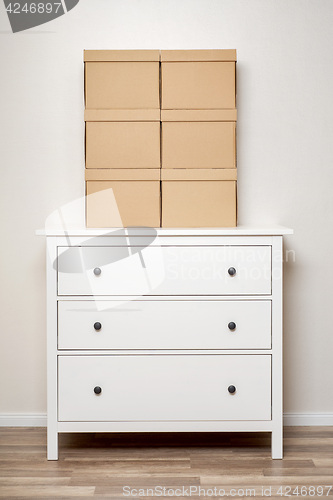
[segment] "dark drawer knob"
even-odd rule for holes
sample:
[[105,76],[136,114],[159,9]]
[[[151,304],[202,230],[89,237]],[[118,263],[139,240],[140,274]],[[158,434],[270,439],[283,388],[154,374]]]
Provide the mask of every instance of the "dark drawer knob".
[[236,387],[234,385],[230,385],[228,388],[228,392],[231,394],[235,394],[236,392]]
[[99,276],[101,273],[101,269],[99,267],[95,267],[93,271],[96,276]]
[[228,325],[229,330],[234,331],[236,328],[236,323],[234,322],[229,322]]
[[101,330],[102,326],[100,322],[95,322],[94,325],[94,329],[97,331]]
[[95,387],[94,388],[94,393],[97,395],[101,394],[102,390],[101,387],[97,386]]
[[230,267],[228,270],[228,274],[231,276],[234,276],[236,273],[236,269],[234,267]]

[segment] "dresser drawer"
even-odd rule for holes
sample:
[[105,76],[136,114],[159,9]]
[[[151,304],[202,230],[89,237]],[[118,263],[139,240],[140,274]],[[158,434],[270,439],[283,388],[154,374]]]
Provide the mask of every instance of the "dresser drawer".
[[177,246],[87,247],[58,247],[58,295],[188,295],[232,295],[271,294],[271,246]]
[[170,300],[152,301],[135,300],[127,302],[109,301],[58,301],[58,349],[262,349],[271,347],[271,301],[198,301],[188,300],[180,301]]
[[[265,355],[144,355],[114,356],[59,356],[58,361],[59,366],[58,381],[58,421],[123,421],[240,420],[271,420],[271,356]],[[235,392],[230,394],[232,387],[236,388]]]

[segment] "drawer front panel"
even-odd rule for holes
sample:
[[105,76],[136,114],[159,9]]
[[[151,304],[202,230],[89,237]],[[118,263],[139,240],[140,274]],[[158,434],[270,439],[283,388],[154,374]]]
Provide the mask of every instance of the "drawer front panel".
[[[125,247],[58,247],[58,295],[229,295],[271,294],[271,246],[207,246],[175,247],[169,246]],[[233,275],[228,274],[233,271]]]
[[[271,357],[267,355],[129,355],[127,356],[59,356],[58,417],[59,421],[130,421],[215,420],[271,420]],[[227,391],[233,385],[237,390],[232,394]],[[100,394],[95,394],[96,388],[101,388]]]
[[58,301],[58,349],[262,349],[271,347],[271,301],[265,301],[152,301],[133,300],[128,302],[110,301]]

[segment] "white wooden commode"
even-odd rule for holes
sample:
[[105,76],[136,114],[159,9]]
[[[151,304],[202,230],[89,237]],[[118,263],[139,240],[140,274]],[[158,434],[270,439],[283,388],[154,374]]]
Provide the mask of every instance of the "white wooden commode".
[[267,431],[272,433],[272,458],[282,458],[282,235],[293,233],[287,228],[254,228],[238,227],[225,229],[161,229],[141,228],[100,230],[96,229],[50,230],[37,232],[47,236],[47,365],[48,409],[48,460],[58,459],[58,433],[69,432]]

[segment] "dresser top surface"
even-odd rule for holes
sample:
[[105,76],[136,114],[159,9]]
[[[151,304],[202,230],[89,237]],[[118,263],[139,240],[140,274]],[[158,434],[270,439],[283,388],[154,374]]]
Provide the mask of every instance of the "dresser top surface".
[[36,235],[41,236],[123,236],[127,235],[134,236],[150,236],[153,234],[157,236],[271,236],[293,234],[293,229],[284,226],[276,225],[268,226],[240,226],[229,228],[147,228],[143,227],[123,228],[96,228],[74,227],[48,227],[36,230]]

